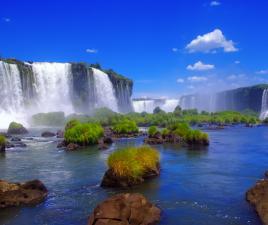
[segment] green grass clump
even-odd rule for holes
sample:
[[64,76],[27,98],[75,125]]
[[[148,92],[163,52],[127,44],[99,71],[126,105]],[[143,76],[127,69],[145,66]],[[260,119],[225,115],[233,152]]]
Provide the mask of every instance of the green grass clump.
[[188,131],[184,138],[185,142],[187,142],[189,144],[199,144],[208,145],[209,142],[209,138],[207,133],[202,132],[199,130],[191,130],[189,131]]
[[69,122],[66,126],[65,130],[64,139],[67,143],[74,143],[82,145],[98,144],[97,143],[100,137],[102,137],[104,132],[102,127],[99,124],[95,123],[81,123],[77,121],[74,120]]
[[0,146],[3,145],[7,144],[6,143],[6,138],[2,135],[0,135]]
[[139,130],[137,125],[135,121],[130,120],[126,119],[125,119],[123,120],[122,120],[117,123],[113,126],[113,131],[119,134],[124,134],[137,133]]
[[156,126],[150,126],[148,130],[149,137],[150,136],[154,136],[158,131],[158,130]]
[[154,149],[148,146],[142,146],[140,147],[130,147],[118,150],[112,153],[109,157],[107,162],[108,164],[109,169],[110,169],[114,172],[116,176],[123,177],[127,177],[135,179],[144,175],[145,172],[149,170],[156,170],[159,163],[159,153]]

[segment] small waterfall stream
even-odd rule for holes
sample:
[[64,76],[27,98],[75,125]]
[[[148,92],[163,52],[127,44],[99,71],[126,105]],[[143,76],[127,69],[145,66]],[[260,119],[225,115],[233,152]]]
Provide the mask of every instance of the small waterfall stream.
[[106,107],[111,109],[114,111],[118,112],[118,108],[117,101],[113,87],[113,86],[107,74],[97,69],[93,68],[92,67],[93,72],[93,76],[94,78],[96,95],[97,97],[95,105],[96,108]]
[[260,115],[260,119],[262,120],[266,118],[267,116],[268,118],[268,89],[266,89],[263,91],[262,100],[261,111]]

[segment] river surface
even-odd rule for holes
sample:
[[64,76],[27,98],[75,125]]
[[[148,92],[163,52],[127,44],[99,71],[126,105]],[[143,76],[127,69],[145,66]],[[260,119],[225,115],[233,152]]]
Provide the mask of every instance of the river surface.
[[[200,150],[190,149],[176,145],[163,145],[155,146],[161,154],[161,176],[127,191],[141,193],[163,210],[161,224],[166,225],[255,225],[261,224],[253,209],[245,200],[245,193],[258,179],[263,178],[263,174],[268,168],[268,127],[245,128],[241,127],[232,127],[217,131],[208,131],[211,143],[207,149]],[[38,138],[41,130],[32,130],[26,137],[36,137],[32,140],[22,140],[27,144],[27,148],[20,148],[8,149],[5,154],[0,154],[0,179],[5,179],[11,181],[22,181],[34,179],[40,179],[48,187],[49,195],[43,203],[33,207],[13,208],[0,210],[0,225],[86,225],[88,216],[99,202],[116,193],[126,192],[125,190],[115,189],[103,189],[99,185],[106,168],[106,160],[109,154],[118,148],[128,145],[142,145],[143,138],[131,139],[124,139],[116,142],[108,150],[102,151],[94,147],[72,152],[68,152],[56,148],[57,144],[57,138]]]

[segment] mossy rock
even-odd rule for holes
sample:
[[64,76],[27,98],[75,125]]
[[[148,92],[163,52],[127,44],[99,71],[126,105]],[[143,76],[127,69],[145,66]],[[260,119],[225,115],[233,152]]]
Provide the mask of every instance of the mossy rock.
[[6,147],[6,138],[4,136],[0,135],[0,152],[4,152]]
[[21,124],[16,122],[11,122],[9,125],[9,127],[7,133],[10,134],[24,134],[28,133],[27,129]]

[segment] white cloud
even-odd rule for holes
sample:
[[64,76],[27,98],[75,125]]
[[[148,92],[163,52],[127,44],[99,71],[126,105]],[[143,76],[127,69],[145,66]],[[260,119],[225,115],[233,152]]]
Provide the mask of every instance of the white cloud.
[[218,1],[211,1],[210,4],[210,6],[218,6],[222,4]]
[[215,30],[209,33],[203,35],[199,35],[186,46],[186,48],[190,53],[197,52],[203,52],[207,53],[211,52],[213,53],[217,49],[221,48],[226,52],[234,52],[239,50],[234,46],[234,42],[231,40],[227,40],[220,29],[215,29]]
[[197,71],[201,71],[210,70],[215,68],[215,66],[211,64],[205,64],[200,61],[196,62],[196,63],[192,65],[188,65],[186,68],[188,69],[186,70]]
[[258,74],[264,75],[268,74],[268,70],[261,70],[256,72]]
[[240,64],[240,62],[241,61],[237,60],[233,63],[238,64]]
[[173,53],[174,52],[178,52],[178,48],[172,48]]
[[94,54],[98,52],[98,50],[96,49],[86,49],[87,54],[88,53],[90,53]]
[[246,75],[244,74],[231,74],[233,75],[229,75],[227,78],[227,80],[234,80],[239,79],[246,78]]
[[201,76],[191,76],[187,78],[188,81],[193,82],[200,82],[207,81],[207,77]]
[[6,17],[2,18],[4,22],[10,22],[12,20],[9,18]]
[[177,83],[184,83],[184,79],[180,78],[178,78],[177,81]]

